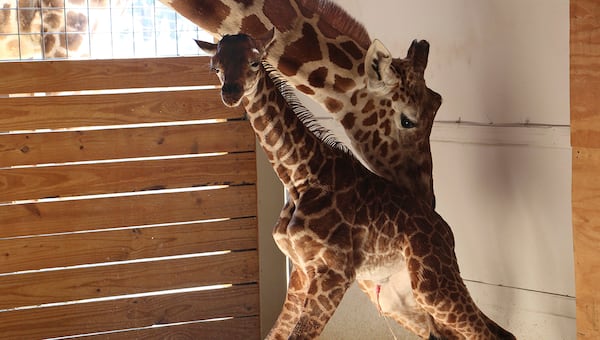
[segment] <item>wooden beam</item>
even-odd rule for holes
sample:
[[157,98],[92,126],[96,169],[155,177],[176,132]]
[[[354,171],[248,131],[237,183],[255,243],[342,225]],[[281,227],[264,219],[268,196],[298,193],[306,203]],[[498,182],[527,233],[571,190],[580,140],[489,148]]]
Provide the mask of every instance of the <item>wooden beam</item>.
[[13,201],[51,197],[66,197],[76,195],[85,195],[119,193],[163,189],[171,189],[198,186],[225,184],[230,185],[251,184],[256,183],[255,152],[246,152],[205,157],[120,162],[41,167],[0,169],[0,203]]
[[34,203],[0,206],[0,238],[6,238],[22,236],[33,236],[43,234],[65,233],[98,229],[104,229],[151,224],[160,224],[223,218],[235,218],[256,216],[256,190],[254,185],[250,185],[213,190],[208,190],[127,196]]
[[0,167],[97,160],[114,159],[136,157],[147,157],[204,153],[209,152],[243,152],[255,150],[254,135],[249,123],[245,121],[232,121],[223,123],[192,125],[147,127],[103,130],[16,134],[0,135]]
[[0,241],[0,273],[5,273],[63,267],[142,259],[152,257],[161,257],[227,250],[235,250],[255,249],[259,246],[256,237],[257,219],[253,217],[230,220],[176,225],[168,225],[144,228],[121,229],[98,232],[84,232],[24,238],[5,239]]
[[220,89],[206,89],[204,90],[171,91],[132,93],[59,96],[0,98],[0,132],[39,129],[60,129],[93,126],[118,125],[147,123],[171,121],[182,121],[212,119],[236,119],[244,117],[244,111],[241,107],[229,108],[222,104]]
[[83,303],[41,308],[0,312],[0,334],[7,339],[36,339],[89,333],[143,327],[149,327],[156,324],[166,324],[216,318],[258,316],[259,305],[258,284],[252,284],[214,290],[168,294],[138,297],[93,303]]
[[575,263],[577,328],[577,339],[600,339],[600,294],[598,290],[600,279],[600,201],[600,51],[600,3],[596,0],[570,0],[570,80],[571,116],[571,141],[573,148],[573,170],[572,193],[574,252]]
[[[0,84],[0,94],[15,93],[47,92],[136,88],[195,86],[219,85],[218,78],[209,71],[209,57],[171,57],[167,58],[121,59],[117,63],[112,60],[68,60],[29,62],[6,62],[0,63],[0,73],[2,77]],[[32,77],[23,75],[34,75]]]

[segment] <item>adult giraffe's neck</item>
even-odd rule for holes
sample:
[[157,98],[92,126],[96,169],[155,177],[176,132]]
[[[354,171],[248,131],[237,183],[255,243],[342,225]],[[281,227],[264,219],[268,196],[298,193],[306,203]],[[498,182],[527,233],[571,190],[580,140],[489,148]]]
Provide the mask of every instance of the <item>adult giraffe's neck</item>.
[[[160,0],[217,38],[227,34],[244,33],[257,38],[274,26],[276,32],[275,39],[270,45],[266,59],[285,79],[290,85],[294,86],[320,104],[340,122],[356,151],[374,172],[396,183],[413,190],[416,195],[424,195],[429,201],[433,196],[431,181],[431,155],[414,154],[414,145],[404,145],[399,134],[399,117],[389,110],[387,116],[371,118],[381,106],[380,100],[385,99],[391,106],[391,101],[386,98],[376,99],[366,88],[366,78],[364,60],[371,41],[366,29],[330,0]],[[428,147],[417,150],[429,152]]]
[[218,38],[227,34],[243,33],[256,37],[261,35],[272,27],[276,28],[276,38],[270,46],[267,61],[277,69],[285,77],[287,82],[313,98],[335,114],[340,110],[343,102],[348,102],[353,90],[359,87],[364,87],[364,57],[371,41],[365,28],[333,2],[326,0],[161,0],[162,2]]
[[264,150],[273,168],[293,199],[297,199],[310,183],[314,184],[328,185],[334,175],[331,168],[327,166],[327,162],[335,162],[345,151],[329,145],[310,128],[306,126],[280,92],[277,86],[265,71],[261,70],[263,74],[259,79],[254,92],[245,96],[244,105],[253,128],[261,146]]

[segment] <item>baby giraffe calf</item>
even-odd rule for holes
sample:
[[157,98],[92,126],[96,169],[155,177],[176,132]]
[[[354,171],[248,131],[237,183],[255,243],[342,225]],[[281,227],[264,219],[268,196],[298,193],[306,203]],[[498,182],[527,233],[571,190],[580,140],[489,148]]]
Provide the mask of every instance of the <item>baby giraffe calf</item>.
[[289,87],[275,75],[263,61],[268,47],[275,35],[272,29],[257,40],[242,34],[225,36],[218,44],[196,41],[200,48],[212,55],[211,67],[217,73],[222,84],[222,100],[228,106],[236,106],[243,102],[252,126],[276,173],[291,195],[273,231],[273,236],[279,248],[293,263],[293,271],[282,312],[268,335],[268,339],[313,339],[319,335],[337,307],[349,286],[356,279],[374,281],[377,285],[377,295],[392,284],[391,275],[408,289],[402,291],[389,289],[395,301],[403,301],[404,305],[380,303],[382,311],[393,308],[405,326],[426,339],[515,339],[512,335],[484,315],[474,303],[461,278],[454,250],[454,241],[451,229],[427,202],[416,199],[409,192],[370,172],[345,148],[334,140],[331,134],[319,126],[311,113],[301,106]]

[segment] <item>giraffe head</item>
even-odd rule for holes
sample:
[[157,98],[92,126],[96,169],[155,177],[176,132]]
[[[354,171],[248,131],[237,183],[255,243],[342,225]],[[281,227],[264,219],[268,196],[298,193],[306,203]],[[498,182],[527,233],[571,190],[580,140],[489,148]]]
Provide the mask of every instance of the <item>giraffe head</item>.
[[441,96],[426,86],[424,74],[428,59],[429,45],[426,41],[413,41],[405,58],[393,58],[390,53],[380,41],[374,40],[365,55],[365,74],[364,87],[354,92],[349,102],[357,109],[348,112],[341,122],[345,129],[352,134],[353,144],[369,165],[376,173],[409,189],[416,195],[434,203],[432,177],[432,163],[429,138],[435,115],[442,102]]
[[365,61],[367,80],[367,89],[375,96],[391,98],[392,119],[395,126],[399,131],[404,131],[406,135],[429,135],[436,113],[442,100],[441,96],[427,87],[425,83],[424,74],[428,62],[429,44],[425,39],[420,41],[414,40],[409,48],[406,58],[393,58],[387,48],[378,40],[374,40],[367,52]]
[[259,72],[262,60],[265,56],[267,48],[273,40],[274,36],[274,30],[270,30],[262,36],[254,39],[245,34],[229,35],[224,36],[217,44],[196,40],[197,45],[205,52],[212,56],[211,61],[211,69],[216,72],[222,84],[221,93],[222,99],[225,105],[232,107],[239,105],[243,97],[249,94],[255,88],[259,78]]

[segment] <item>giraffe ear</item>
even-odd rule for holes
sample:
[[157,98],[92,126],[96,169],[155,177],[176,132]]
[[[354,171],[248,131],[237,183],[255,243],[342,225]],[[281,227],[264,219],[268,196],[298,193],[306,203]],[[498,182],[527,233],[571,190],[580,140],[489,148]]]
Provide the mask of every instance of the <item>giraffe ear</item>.
[[274,41],[275,33],[275,29],[274,27],[270,30],[269,30],[260,36],[255,39],[256,42],[260,50],[264,53]]
[[394,73],[391,68],[392,58],[391,54],[387,48],[376,38],[370,46],[366,55],[365,66],[367,73],[367,87],[373,91],[385,91],[395,84],[398,80],[396,78]]
[[214,56],[217,52],[217,44],[215,44],[198,40],[194,39],[194,40],[201,50],[211,56]]

